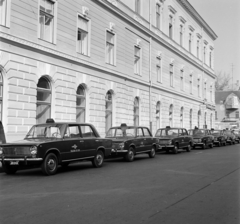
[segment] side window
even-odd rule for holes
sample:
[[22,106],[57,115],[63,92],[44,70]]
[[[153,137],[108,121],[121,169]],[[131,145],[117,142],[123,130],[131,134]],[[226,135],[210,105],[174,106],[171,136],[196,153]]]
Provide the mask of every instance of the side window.
[[151,135],[148,129],[147,128],[143,128],[144,136],[147,137],[151,137]]
[[184,135],[183,131],[184,130],[180,129],[178,131],[179,136],[180,136]]
[[86,125],[81,125],[80,127],[83,139],[84,138],[91,138],[96,137],[94,132],[90,126]]
[[64,137],[67,138],[80,138],[80,134],[79,127],[78,125],[70,125],[72,126],[68,126],[65,133]]
[[143,137],[143,135],[142,128],[137,128],[137,137]]
[[188,133],[186,129],[183,129],[183,133],[184,135],[188,135]]

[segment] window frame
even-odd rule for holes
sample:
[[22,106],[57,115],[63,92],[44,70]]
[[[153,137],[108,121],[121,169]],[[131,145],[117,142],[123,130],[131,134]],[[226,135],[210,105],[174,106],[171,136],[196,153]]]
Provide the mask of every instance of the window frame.
[[169,66],[169,73],[170,87],[174,87],[174,63],[170,63]]
[[157,61],[156,68],[157,76],[157,80],[158,82],[162,83],[162,59],[161,55],[159,55],[156,57]]
[[41,0],[38,0],[38,39],[39,39],[46,42],[53,44],[57,45],[56,44],[57,40],[56,36],[57,38],[57,18],[58,12],[57,14],[58,8],[58,1],[56,0],[44,0],[50,2],[53,4],[53,16],[52,16],[53,18],[52,27],[53,25],[52,30],[52,39],[53,40],[49,41],[41,37],[41,25],[39,19],[40,21],[41,10],[40,8],[41,4]]
[[5,2],[5,10],[2,9],[0,12],[4,11],[3,12],[5,13],[1,15],[4,17],[4,21],[3,23],[1,19],[0,22],[1,20],[0,26],[8,28],[10,28],[10,24],[11,12],[11,1],[13,0],[4,0]]
[[[116,33],[108,29],[106,29],[105,38],[105,62],[106,64],[116,66]],[[113,51],[112,56],[113,56],[112,60],[111,60],[109,56],[111,56],[108,53],[108,44],[112,46],[113,46]],[[109,42],[107,36],[108,33],[112,35],[113,35],[113,43]],[[112,61],[112,63],[110,62]]]
[[[79,13],[77,13],[77,18],[76,25],[77,23],[76,32],[76,52],[81,55],[90,57],[90,51],[91,47],[90,49],[91,43],[91,22],[90,18],[89,18],[86,16]],[[86,54],[85,54],[79,51],[78,34],[79,30],[83,32],[86,32],[86,31],[80,28],[79,27],[79,18],[81,18],[87,21],[87,48],[86,46],[87,52]]]
[[[142,66],[142,48],[138,45],[134,45],[134,74],[140,76],[141,76]],[[138,48],[139,54],[139,56],[135,54],[135,49]],[[136,65],[136,58],[138,58],[137,63]]]

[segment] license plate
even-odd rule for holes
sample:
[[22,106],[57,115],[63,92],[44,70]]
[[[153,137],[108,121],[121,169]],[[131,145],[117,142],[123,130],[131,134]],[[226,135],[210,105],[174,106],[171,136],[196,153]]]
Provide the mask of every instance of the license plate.
[[12,161],[11,160],[10,165],[19,165],[19,161]]

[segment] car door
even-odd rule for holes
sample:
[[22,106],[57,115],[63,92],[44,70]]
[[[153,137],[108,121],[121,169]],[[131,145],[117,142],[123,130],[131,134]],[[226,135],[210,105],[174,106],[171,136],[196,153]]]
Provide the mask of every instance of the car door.
[[69,124],[66,128],[64,136],[64,144],[66,151],[67,149],[67,154],[68,155],[64,156],[64,160],[76,160],[84,157],[84,153],[83,149],[81,145],[80,131],[79,126],[78,124]]
[[179,149],[180,148],[184,147],[184,138],[183,134],[182,129],[178,129],[178,137],[177,135],[175,139],[177,140],[177,141],[179,145]]
[[103,140],[95,135],[95,133],[90,125],[85,124],[81,124],[80,126],[81,136],[81,145],[84,151],[84,157],[94,157],[99,146],[100,146],[103,144]]
[[183,134],[184,138],[184,147],[187,147],[190,141],[190,135],[189,137],[188,133],[186,129],[182,129]]
[[150,132],[148,128],[142,128],[144,136],[144,142],[143,140],[145,150],[151,150],[153,141],[153,139]]
[[142,128],[138,127],[136,130],[136,138],[134,142],[136,147],[136,152],[141,152],[146,150],[145,148],[144,141],[144,137],[143,133]]

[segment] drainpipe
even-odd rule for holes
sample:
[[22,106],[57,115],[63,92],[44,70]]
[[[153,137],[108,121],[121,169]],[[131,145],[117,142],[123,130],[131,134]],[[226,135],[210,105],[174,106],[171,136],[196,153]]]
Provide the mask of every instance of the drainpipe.
[[[150,125],[149,123],[151,133],[152,131],[152,103],[151,105],[152,100],[150,99],[152,99],[151,94],[152,83],[152,79],[151,72],[152,74],[151,61],[152,61],[151,58],[151,54],[152,50],[151,52],[152,44],[152,38],[150,35],[149,40],[149,114],[150,112],[149,117]],[[151,14],[152,8],[152,0],[149,0],[149,29],[151,32],[152,26],[152,12]]]

